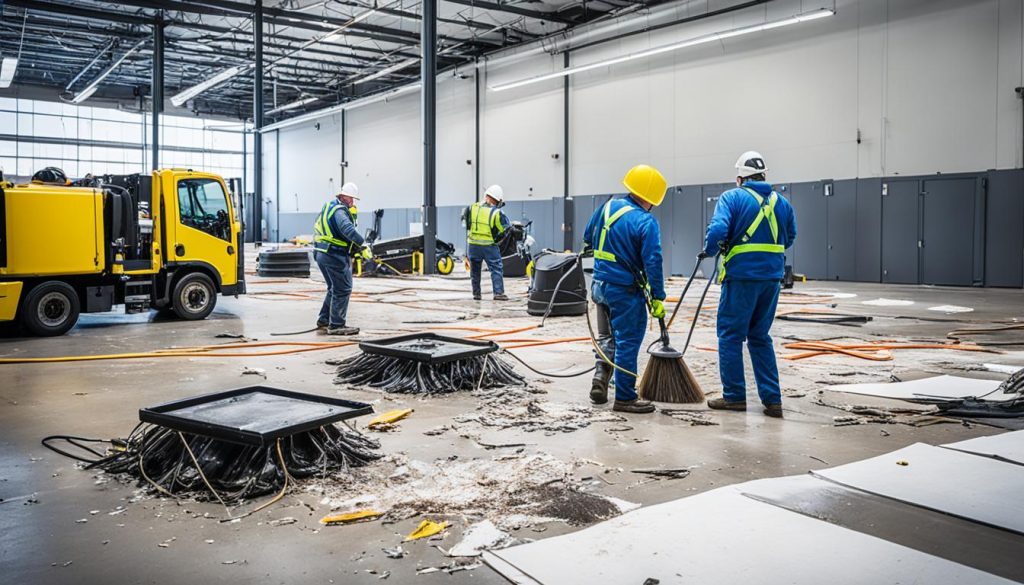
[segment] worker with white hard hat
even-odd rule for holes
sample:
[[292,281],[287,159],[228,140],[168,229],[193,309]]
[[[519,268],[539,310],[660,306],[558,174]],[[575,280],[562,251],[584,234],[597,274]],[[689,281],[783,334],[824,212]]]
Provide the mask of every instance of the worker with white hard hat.
[[486,262],[491,276],[493,299],[497,301],[504,301],[509,299],[504,293],[502,256],[496,240],[510,225],[510,221],[500,209],[504,204],[504,195],[502,187],[495,184],[486,189],[483,202],[475,202],[464,210],[462,220],[467,230],[467,256],[469,260],[473,298],[478,301],[482,298],[481,283],[482,263]]
[[363,237],[358,233],[355,223],[356,214],[355,201],[359,199],[357,185],[350,182],[344,184],[338,194],[324,205],[314,224],[315,240],[314,258],[323,275],[328,288],[317,322],[317,329],[331,335],[353,335],[359,333],[359,329],[346,324],[348,306],[353,286],[352,267],[352,256],[365,254]]
[[746,411],[746,393],[742,349],[746,341],[760,398],[767,416],[782,418],[781,393],[775,353],[769,333],[773,322],[784,272],[785,251],[793,245],[797,233],[795,214],[789,202],[766,181],[767,166],[762,155],[754,151],[742,153],[736,163],[736,188],[721,194],[709,225],[700,258],[720,254],[719,279],[722,284],[717,321],[719,367],[724,396],[707,401],[710,409]]

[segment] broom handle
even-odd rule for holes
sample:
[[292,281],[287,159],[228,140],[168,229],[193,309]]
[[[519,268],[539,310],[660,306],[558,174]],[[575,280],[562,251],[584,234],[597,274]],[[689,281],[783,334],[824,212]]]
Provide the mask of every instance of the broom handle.
[[684,298],[695,278],[695,276],[700,267],[703,258],[698,258],[693,270],[676,303],[669,320],[668,325],[670,328],[682,304]]
[[668,329],[666,325],[664,317],[660,317],[658,321],[659,321],[660,333],[660,339],[663,346],[667,346],[670,344],[669,339]]

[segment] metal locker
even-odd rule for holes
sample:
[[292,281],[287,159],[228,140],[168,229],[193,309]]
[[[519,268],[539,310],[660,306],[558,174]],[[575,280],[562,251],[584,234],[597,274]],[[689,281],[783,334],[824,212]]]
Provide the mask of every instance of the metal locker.
[[790,184],[790,201],[794,209],[798,226],[797,233],[797,241],[793,255],[793,270],[812,279],[823,279],[828,277],[827,263],[828,229],[827,207],[822,182]]
[[863,282],[881,282],[881,255],[882,203],[881,188],[882,180],[877,178],[856,180],[856,204],[855,229],[857,234],[855,260],[855,280]]
[[842,180],[831,182],[825,182],[823,186],[828,216],[827,233],[828,238],[827,251],[827,260],[828,280],[855,281],[856,263],[856,225],[852,218],[856,218],[857,195],[856,180]]
[[673,252],[670,268],[671,274],[688,276],[693,267],[696,255],[700,252],[703,246],[704,234],[704,219],[702,193],[700,186],[685,186],[679,188],[672,200],[672,242]]
[[663,262],[663,274],[667,276],[671,274],[671,260],[673,256],[672,234],[671,229],[674,220],[673,216],[672,201],[676,194],[676,187],[669,187],[666,192],[665,199],[661,205],[653,207],[651,211],[654,216],[658,221],[661,238]]
[[974,225],[976,177],[927,179],[922,182],[922,226],[920,275],[922,284],[970,286],[973,282],[975,223]]
[[[718,183],[714,184],[703,185],[700,187],[703,211],[703,217],[699,236],[702,247],[708,224],[713,216],[720,195],[726,191],[735,188],[735,183]],[[715,267],[712,259],[707,259],[701,263],[700,274],[705,277],[710,277],[714,271]]]
[[590,219],[594,209],[594,201],[597,196],[577,196],[573,198],[573,220],[575,228],[573,235],[573,246],[574,250],[581,250],[583,246],[583,237],[584,231]]
[[1010,287],[1021,288],[1024,284],[1024,170],[1008,170],[989,172],[986,203],[985,266],[985,286]]
[[919,214],[920,182],[916,179],[884,179],[881,186],[882,198],[882,282],[898,284],[919,284]]

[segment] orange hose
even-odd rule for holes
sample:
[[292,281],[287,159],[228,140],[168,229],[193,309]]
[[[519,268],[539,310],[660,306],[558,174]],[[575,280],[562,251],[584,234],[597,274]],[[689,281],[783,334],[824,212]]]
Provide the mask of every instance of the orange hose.
[[257,357],[285,355],[350,346],[359,343],[354,341],[341,342],[306,343],[294,342],[277,344],[271,343],[257,344],[262,346],[277,345],[309,345],[311,346],[285,350],[253,352],[227,352],[213,351],[212,348],[227,348],[251,346],[256,344],[229,344],[222,346],[204,346],[212,349],[199,351],[198,348],[185,348],[133,353],[55,357],[43,358],[0,358],[0,364],[75,362],[126,359],[142,359],[172,357]]
[[539,327],[539,324],[535,324],[519,328],[502,331],[486,333],[469,337],[468,339],[480,339],[493,336],[506,335],[512,334],[535,329]]
[[549,340],[541,340],[523,343],[518,343],[514,345],[502,346],[506,349],[515,349],[563,343],[586,341],[592,341],[588,335],[587,337],[564,338]]

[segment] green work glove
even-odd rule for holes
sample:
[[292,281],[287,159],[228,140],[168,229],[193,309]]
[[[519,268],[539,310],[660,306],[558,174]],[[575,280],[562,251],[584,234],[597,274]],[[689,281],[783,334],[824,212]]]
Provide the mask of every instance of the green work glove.
[[372,250],[368,246],[364,246],[361,251],[360,255],[363,259],[368,261],[373,259]]
[[661,319],[665,317],[666,311],[664,306],[663,301],[656,299],[652,299],[650,303],[650,312],[651,316],[657,319]]

